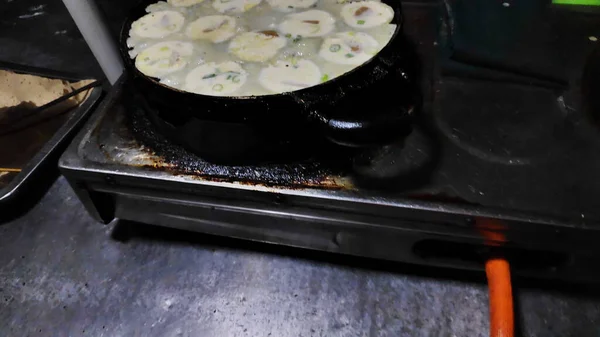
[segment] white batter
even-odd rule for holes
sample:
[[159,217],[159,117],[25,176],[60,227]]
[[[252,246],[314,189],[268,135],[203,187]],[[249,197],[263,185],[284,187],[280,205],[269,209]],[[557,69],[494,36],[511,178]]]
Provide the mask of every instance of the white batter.
[[142,73],[160,80],[163,84],[198,94],[220,96],[242,96],[267,95],[304,89],[333,79],[359,66],[373,57],[391,40],[397,27],[390,23],[394,15],[393,9],[377,0],[354,2],[338,0],[168,0],[147,6],[148,14],[133,23],[128,41],[131,57],[136,59],[136,66]]
[[178,41],[168,41],[166,42],[160,42],[146,49],[139,54],[136,59],[136,67],[143,73],[148,76],[159,78],[183,69],[188,63],[193,53],[193,46],[191,43]]
[[193,40],[200,39],[208,40],[214,43],[219,43],[231,39],[236,33],[236,20],[233,16],[215,15],[210,16],[204,16],[189,24],[186,30],[186,35]]
[[278,60],[275,64],[262,69],[259,75],[259,81],[262,86],[268,90],[275,93],[288,92],[302,89],[310,87],[320,83],[322,75],[318,66],[312,61],[300,59],[301,60],[293,59],[289,61]]
[[187,7],[195,5],[203,2],[205,0],[167,0],[167,2],[171,5],[175,7]]
[[347,25],[354,28],[363,29],[367,29],[389,23],[392,21],[394,14],[394,10],[389,6],[383,3],[375,1],[362,1],[360,2],[355,2],[345,5],[344,6],[341,11],[341,15]]
[[305,9],[310,7],[317,3],[318,0],[266,0],[272,8],[284,12],[290,12],[296,9]]
[[183,26],[185,19],[183,15],[176,11],[161,11],[155,12],[146,15],[132,24],[132,30],[131,35],[135,35],[144,38],[153,38],[157,39],[166,37],[181,30]]
[[249,32],[240,34],[232,40],[229,46],[229,52],[244,61],[253,62],[264,62],[274,57],[278,52],[282,48],[286,45],[287,41],[285,38],[280,37],[278,33],[274,31],[264,31],[260,32]]
[[379,43],[371,36],[362,32],[350,32],[338,33],[331,37],[325,39],[321,47],[319,54],[322,58],[329,62],[348,65],[360,65],[372,58],[378,51]]
[[279,26],[279,31],[288,36],[296,38],[297,37],[319,37],[328,34],[334,30],[335,26],[335,19],[332,15],[325,11],[319,10],[311,10],[287,15],[284,20]]
[[247,78],[247,73],[238,63],[232,62],[228,62],[217,64],[213,62],[201,65],[190,72],[186,77],[184,89],[191,92],[208,95],[219,96],[227,96],[239,90],[244,84]]
[[213,0],[213,8],[221,13],[242,13],[248,11],[261,3],[262,0]]

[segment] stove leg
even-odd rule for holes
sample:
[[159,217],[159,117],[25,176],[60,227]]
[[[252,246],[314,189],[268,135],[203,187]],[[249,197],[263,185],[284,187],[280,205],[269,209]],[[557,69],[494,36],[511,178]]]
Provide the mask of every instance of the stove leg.
[[69,180],[69,183],[76,194],[90,215],[97,221],[107,224],[114,220],[115,216],[115,201],[113,197],[107,194],[91,191],[87,188],[83,182],[75,182],[71,183]]

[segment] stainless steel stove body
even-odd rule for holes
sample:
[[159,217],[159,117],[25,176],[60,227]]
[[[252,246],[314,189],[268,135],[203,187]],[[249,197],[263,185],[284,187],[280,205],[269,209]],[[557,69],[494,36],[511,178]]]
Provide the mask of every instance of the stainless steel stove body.
[[60,168],[91,214],[106,224],[115,218],[206,233],[366,257],[458,268],[477,269],[487,256],[498,253],[512,259],[515,273],[529,276],[591,281],[599,278],[600,236],[600,184],[594,177],[600,170],[599,134],[572,110],[576,105],[568,103],[576,89],[558,94],[555,88],[546,88],[545,83],[526,86],[511,78],[500,83],[453,77],[437,78],[440,65],[435,56],[437,7],[418,3],[414,8],[405,6],[408,34],[416,41],[422,60],[423,124],[419,120],[406,140],[355,158],[346,165],[336,167],[309,160],[249,167],[234,167],[211,165],[168,142],[151,131],[152,126],[122,100],[128,96],[126,74],[113,88],[93,117],[61,158]]
[[[122,87],[120,82],[105,100],[94,117],[62,157],[60,163],[61,170],[93,216],[106,224],[115,218],[233,237],[383,259],[465,268],[478,268],[484,255],[488,253],[482,233],[488,232],[501,233],[506,236],[506,242],[497,242],[505,255],[521,255],[522,266],[517,265],[517,271],[528,275],[577,278],[595,276],[597,270],[585,268],[578,263],[595,263],[597,232],[583,222],[572,223],[554,216],[542,216],[534,213],[481,206],[449,200],[445,202],[424,200],[423,196],[434,192],[425,190],[399,193],[363,190],[355,186],[351,178],[307,167],[279,168],[278,174],[306,169],[308,173],[294,173],[295,180],[283,186],[267,177],[260,183],[263,168],[225,168],[225,176],[215,173],[183,172],[138,143],[127,124],[125,109],[117,103]],[[500,228],[481,222],[482,218],[503,220]],[[573,256],[586,256],[587,260],[574,263]],[[240,181],[226,177],[235,174],[242,177]],[[246,174],[254,175],[255,181],[251,181]]]

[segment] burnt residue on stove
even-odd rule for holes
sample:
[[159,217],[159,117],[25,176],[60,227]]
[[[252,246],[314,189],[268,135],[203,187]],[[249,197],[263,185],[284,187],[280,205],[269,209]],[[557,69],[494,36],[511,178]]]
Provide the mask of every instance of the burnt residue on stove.
[[141,107],[127,106],[127,124],[136,141],[140,143],[147,152],[153,164],[144,166],[151,166],[177,175],[184,174],[194,178],[210,181],[227,182],[233,182],[243,184],[284,187],[289,188],[311,188],[344,189],[351,188],[349,181],[345,178],[351,166],[351,157],[339,158],[325,162],[314,158],[306,158],[280,162],[236,166],[213,164],[188,151],[182,147],[173,143],[160,133],[156,129]]

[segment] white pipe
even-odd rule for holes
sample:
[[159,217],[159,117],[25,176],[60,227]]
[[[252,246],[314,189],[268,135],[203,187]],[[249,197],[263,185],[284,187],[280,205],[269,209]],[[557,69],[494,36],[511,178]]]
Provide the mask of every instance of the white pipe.
[[93,0],[62,0],[79,29],[110,83],[114,84],[123,72],[123,64],[116,44],[103,20],[98,8]]

